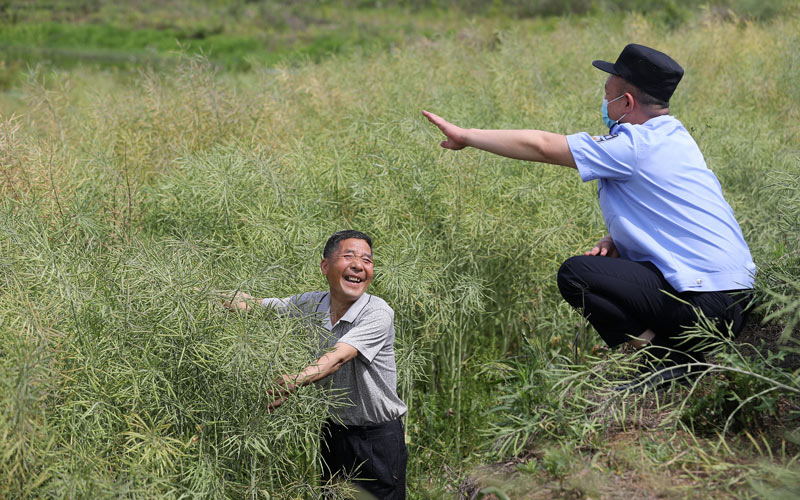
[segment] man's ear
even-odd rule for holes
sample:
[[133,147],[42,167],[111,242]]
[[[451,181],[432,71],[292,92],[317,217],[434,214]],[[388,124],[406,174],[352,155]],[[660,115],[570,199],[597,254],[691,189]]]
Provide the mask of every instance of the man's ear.
[[[625,101],[626,99],[626,109],[630,109],[632,111],[634,108],[636,103],[635,98],[630,92],[626,92],[625,94],[626,96]],[[626,111],[626,113],[630,112],[631,111]]]
[[320,265],[321,271],[324,276],[327,276],[328,262],[326,258],[323,258]]

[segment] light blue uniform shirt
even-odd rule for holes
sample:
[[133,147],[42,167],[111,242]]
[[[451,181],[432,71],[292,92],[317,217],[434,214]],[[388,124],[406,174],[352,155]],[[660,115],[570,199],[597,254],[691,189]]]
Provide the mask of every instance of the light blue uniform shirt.
[[607,228],[622,258],[634,261],[650,261],[661,271],[667,281],[678,291],[713,291],[752,288],[756,268],[731,208],[725,200],[718,180],[708,168],[696,143],[681,123],[671,115],[662,115],[639,125],[623,123],[612,128],[611,135],[595,137],[583,132],[566,137],[583,182],[598,179],[598,199]]

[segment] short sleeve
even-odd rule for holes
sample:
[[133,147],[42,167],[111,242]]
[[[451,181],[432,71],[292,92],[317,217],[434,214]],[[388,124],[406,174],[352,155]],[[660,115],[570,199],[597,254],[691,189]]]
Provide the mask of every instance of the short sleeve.
[[389,311],[379,310],[369,312],[357,320],[356,324],[343,336],[338,341],[349,345],[358,350],[359,356],[366,362],[370,363],[391,338],[393,333],[393,314]]
[[321,294],[313,292],[309,292],[284,298],[265,298],[261,300],[261,306],[274,309],[282,314],[286,314],[290,316],[300,316],[315,312],[322,298],[326,294]]
[[293,300],[296,296],[281,298],[266,298],[262,299],[261,303],[262,307],[274,309],[281,313],[286,313],[293,304]]
[[597,179],[608,179],[625,180],[633,174],[637,165],[637,154],[635,142],[630,130],[622,125],[614,128],[614,134],[603,136],[592,136],[585,132],[574,134],[567,136],[567,141],[582,180],[586,182]]

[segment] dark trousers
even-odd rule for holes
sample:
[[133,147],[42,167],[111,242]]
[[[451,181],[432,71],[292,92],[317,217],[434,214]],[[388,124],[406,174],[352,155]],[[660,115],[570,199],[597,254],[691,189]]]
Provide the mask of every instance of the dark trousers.
[[737,335],[746,321],[746,309],[751,297],[750,290],[715,291],[705,292],[677,292],[664,278],[660,271],[651,262],[635,262],[619,258],[592,256],[577,256],[564,261],[558,273],[558,285],[564,299],[583,314],[610,348],[638,336],[649,328],[657,335],[653,343],[689,353],[700,353],[705,349],[695,341],[688,340],[676,345],[674,338],[696,323],[698,318],[697,310],[715,322],[719,331],[725,333],[730,325],[732,334]]
[[323,480],[327,481],[336,476],[350,478],[356,485],[372,494],[378,499],[400,500],[405,499],[407,453],[402,422],[399,419],[383,423],[363,426],[344,426],[328,421],[323,425],[321,437],[321,452],[323,460]]

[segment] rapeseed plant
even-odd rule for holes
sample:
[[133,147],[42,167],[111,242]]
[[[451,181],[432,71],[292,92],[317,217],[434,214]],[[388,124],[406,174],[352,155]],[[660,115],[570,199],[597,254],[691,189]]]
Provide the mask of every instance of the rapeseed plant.
[[[418,117],[422,105],[448,112],[456,122],[487,128],[530,127],[566,132],[601,131],[598,108],[602,82],[587,63],[607,56],[632,39],[659,46],[686,64],[687,74],[672,110],[693,131],[727,193],[762,272],[757,291],[765,308],[754,313],[755,320],[768,319],[794,338],[797,322],[797,117],[797,85],[796,16],[765,24],[697,18],[684,28],[669,28],[638,14],[612,18],[556,19],[497,31],[478,22],[453,35],[434,36],[370,56],[338,56],[322,62],[228,75],[201,58],[184,57],[172,70],[116,76],[105,71],[32,69],[18,99],[4,97],[0,123],[3,198],[0,204],[0,387],[0,495],[8,497],[312,498],[329,489],[346,496],[343,487],[318,484],[317,432],[336,396],[314,386],[304,388],[274,413],[264,410],[273,379],[313,361],[315,350],[303,323],[263,310],[247,315],[228,315],[213,301],[219,292],[281,297],[325,286],[318,269],[322,242],[334,230],[353,226],[375,237],[376,275],[372,291],[395,308],[401,397],[409,403],[410,481],[413,496],[446,494],[479,457],[519,455],[542,441],[548,451],[542,469],[561,478],[576,469],[567,462],[584,447],[602,448],[602,437],[618,430],[669,428],[687,439],[652,445],[646,454],[660,463],[678,464],[679,447],[717,433],[723,451],[734,434],[783,404],[795,423],[797,378],[768,355],[743,356],[740,344],[719,340],[707,373],[690,392],[610,394],[614,374],[634,371],[637,360],[628,354],[591,354],[597,339],[558,295],[553,276],[562,260],[589,247],[604,231],[594,191],[565,170],[499,159],[472,150],[453,154],[437,150],[438,135]],[[766,469],[754,466],[728,486],[734,490]],[[685,456],[698,461],[709,445],[697,445]],[[713,424],[700,418],[713,410],[726,420]]]

